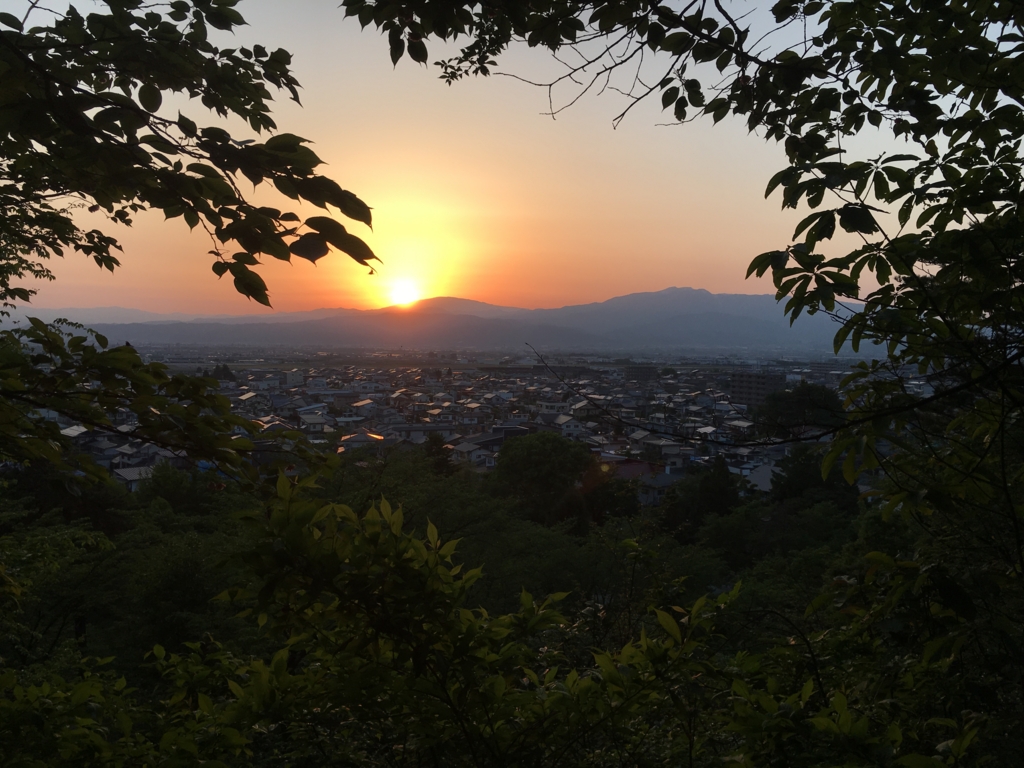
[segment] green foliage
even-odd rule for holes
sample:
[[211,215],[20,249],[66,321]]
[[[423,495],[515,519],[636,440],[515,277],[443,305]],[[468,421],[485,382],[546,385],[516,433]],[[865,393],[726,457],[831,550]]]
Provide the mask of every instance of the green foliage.
[[502,445],[494,472],[494,482],[518,499],[524,512],[534,520],[550,524],[572,517],[572,512],[576,486],[593,462],[593,458],[586,446],[562,437],[552,432],[539,432],[534,434],[511,438]]
[[789,504],[804,507],[820,502],[829,502],[851,518],[858,512],[859,490],[834,473],[823,478],[821,470],[821,450],[814,446],[798,444],[791,449],[789,454],[776,465],[769,496],[772,502]]
[[[537,595],[569,590],[582,595],[610,593],[615,587],[606,573],[607,557],[585,550],[587,526],[580,527],[574,519],[550,526],[528,519],[516,494],[469,470],[457,470],[447,461],[447,452],[438,455],[428,441],[423,447],[398,449],[379,459],[346,458],[337,472],[322,481],[323,498],[343,503],[352,508],[365,508],[382,497],[403,499],[404,519],[414,530],[424,533],[429,522],[447,539],[459,539],[460,560],[469,568],[483,567],[486,577],[473,585],[473,601],[495,614],[517,607],[520,592],[524,588]],[[575,498],[586,505],[585,513],[595,520],[628,515],[639,508],[635,489],[630,484],[591,479],[589,469]]]
[[442,476],[448,476],[454,473],[455,467],[451,459],[450,451],[445,446],[445,442],[441,435],[435,432],[431,432],[427,437],[425,441],[424,448],[427,455],[430,458],[433,472]]
[[[18,628],[0,637],[0,656],[26,666],[44,664],[64,674],[69,650],[104,657],[117,657],[119,671],[133,678],[146,652],[157,642],[173,648],[211,632],[224,639],[237,637],[241,627],[209,602],[211,598],[239,577],[219,565],[238,545],[244,532],[232,516],[237,511],[252,508],[254,501],[227,489],[216,491],[201,475],[184,473],[162,466],[139,494],[109,494],[83,503],[82,497],[106,487],[85,488],[85,494],[72,494],[61,486],[53,487],[53,474],[23,470],[6,487],[0,517],[0,558],[26,591],[16,605]],[[203,488],[205,494],[193,508],[188,486]],[[86,515],[99,505],[103,514]]]
[[174,515],[193,517],[205,516],[231,508],[226,505],[243,506],[245,501],[225,483],[226,478],[214,472],[205,472],[194,470],[187,472],[178,470],[165,463],[154,466],[151,476],[141,483],[135,499],[139,505],[151,504],[159,499],[165,501]]
[[143,362],[131,346],[109,347],[106,340],[72,325],[48,326],[35,319],[26,328],[0,331],[0,456],[5,461],[46,463],[66,469],[80,470],[94,477],[106,476],[59,431],[54,415],[96,430],[112,430],[119,411],[137,421],[134,436],[172,450],[187,449],[193,458],[215,461],[228,468],[242,469],[241,457],[252,447],[250,441],[230,432],[236,427],[244,434],[253,430],[251,424],[231,414],[229,400],[211,391],[206,380],[169,374],[164,365]]
[[303,486],[282,481],[260,545],[244,556],[260,577],[258,620],[288,645],[269,663],[252,664],[229,686],[238,700],[225,706],[256,728],[241,729],[254,753],[278,760],[330,754],[351,762],[371,762],[400,748],[404,764],[425,760],[434,765],[545,764],[554,761],[601,764],[635,751],[645,762],[667,758],[681,748],[675,739],[665,738],[679,726],[664,716],[683,706],[684,681],[706,667],[704,645],[713,611],[697,606],[683,627],[667,613],[651,614],[646,634],[617,653],[596,653],[577,670],[564,638],[569,627],[554,606],[560,596],[538,603],[524,591],[517,612],[496,618],[463,605],[478,571],[464,572],[450,561],[456,542],[441,540],[431,524],[423,541],[402,532],[402,512],[383,502],[361,517],[338,505],[320,506],[303,497]]
[[[819,765],[840,755],[870,755],[883,765],[932,752],[950,739],[980,739],[983,685],[961,692],[946,656],[903,654],[904,635],[923,633],[936,641],[950,627],[977,634],[955,611],[968,610],[954,584],[937,574],[924,577],[918,565],[864,554],[892,532],[874,515],[864,518],[859,540],[831,525],[827,503],[788,512],[790,524],[772,529],[776,544],[748,550],[747,589],[723,587],[717,600],[687,598],[683,593],[737,580],[703,550],[660,538],[651,520],[615,517],[591,532],[573,560],[557,549],[543,549],[523,565],[551,564],[576,581],[578,594],[537,601],[523,591],[506,615],[472,608],[483,572],[453,562],[459,541],[416,512],[426,538],[407,533],[404,512],[380,501],[363,516],[325,498],[333,493],[314,479],[279,479],[275,496],[250,515],[250,534],[225,529],[228,540],[242,544],[220,610],[201,607],[216,579],[196,559],[170,545],[167,570],[156,555],[179,535],[209,547],[215,511],[188,516],[157,495],[158,489],[184,503],[202,478],[163,470],[145,491],[143,515],[164,533],[142,524],[112,541],[131,555],[112,576],[128,587],[123,612],[134,617],[133,633],[163,617],[183,627],[152,625],[175,643],[154,648],[151,671],[129,669],[127,685],[108,668],[77,659],[76,643],[35,669],[13,667],[4,677],[2,752],[5,762],[128,760],[219,760],[230,765],[316,761],[328,753],[349,764],[376,764],[401,748],[399,764],[472,765],[619,765],[627,754],[632,764],[719,764],[724,756],[759,764],[784,751],[788,765]],[[430,504],[439,485],[454,489],[477,475],[433,475],[429,452],[403,451],[360,481],[398,488]],[[19,535],[7,538],[6,563],[15,550],[31,554],[36,570],[78,583],[76,564],[118,550],[79,551],[91,541],[74,532],[67,545],[44,549]],[[515,517],[506,538],[499,514],[478,523],[479,534],[496,542],[487,555],[499,564],[517,562],[534,546],[563,535]],[[744,515],[749,506],[713,519],[724,542],[769,538]],[[34,577],[17,584],[26,617],[46,598],[54,576]],[[819,578],[849,562],[855,570],[840,572],[808,618],[801,616]],[[185,633],[214,627],[228,642],[177,642]],[[850,681],[869,680],[878,666],[903,670],[864,689]],[[463,487],[460,503],[489,492],[478,485]],[[232,630],[227,617],[238,610],[249,631]],[[171,609],[174,589],[198,602]],[[206,592],[193,589],[186,571],[197,570]],[[950,705],[976,713],[951,718]],[[774,511],[794,506],[794,498],[781,498]],[[681,574],[698,582],[692,587],[677,583]],[[51,535],[37,523],[31,535]]]
[[[722,555],[731,568],[738,570],[747,567],[771,554],[783,554],[831,544],[834,550],[853,537],[850,517],[832,503],[822,502],[812,506],[793,509],[791,505],[778,505],[772,506],[756,503],[744,505],[728,515],[710,518],[701,528],[698,534],[699,540]],[[812,581],[812,590],[818,585]]]
[[212,373],[212,377],[221,381],[235,381],[237,378],[226,363],[215,366]]
[[789,439],[809,433],[813,436],[824,435],[839,428],[844,420],[842,400],[835,391],[824,386],[801,382],[791,390],[774,392],[766,396],[763,404],[755,409],[754,420],[760,433],[769,437]]
[[736,478],[731,474],[723,457],[717,456],[708,469],[686,477],[670,489],[660,507],[660,521],[663,528],[683,542],[692,542],[696,540],[696,532],[706,521],[714,517],[727,515],[739,503],[739,491]]
[[639,516],[641,510],[638,494],[638,484],[634,481],[628,481],[607,476],[596,463],[584,476],[581,488],[589,520],[598,525],[604,524],[609,518],[633,518]]
[[110,0],[84,16],[75,7],[50,15],[33,5],[26,14],[26,25],[8,13],[0,27],[0,172],[0,300],[27,300],[33,291],[12,283],[23,276],[53,278],[42,261],[69,251],[82,253],[111,271],[118,265],[116,238],[98,229],[83,229],[70,210],[84,205],[116,224],[130,225],[136,213],[160,209],[168,219],[181,217],[190,228],[203,227],[212,238],[215,274],[230,274],[239,293],[269,306],[268,288],[253,268],[261,254],[289,261],[291,254],[314,261],[334,247],[364,265],[375,257],[366,244],[332,219],[317,215],[304,221],[293,212],[248,202],[241,183],[272,184],[284,197],[337,211],[369,226],[371,210],[353,194],[314,171],[322,162],[300,137],[281,132],[261,142],[236,138],[217,125],[201,126],[187,116],[162,109],[164,96],[180,95],[221,117],[241,118],[257,135],[277,130],[270,114],[271,88],[282,89],[298,102],[298,83],[289,70],[291,56],[284,50],[269,51],[262,46],[218,49],[210,40],[210,29],[229,31],[245,23],[233,0],[183,0],[159,11],[137,0]]

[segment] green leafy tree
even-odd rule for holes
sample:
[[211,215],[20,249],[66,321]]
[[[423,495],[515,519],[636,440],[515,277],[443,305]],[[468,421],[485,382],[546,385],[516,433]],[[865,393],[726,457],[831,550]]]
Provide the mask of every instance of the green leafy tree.
[[666,531],[673,534],[682,542],[697,542],[697,531],[708,519],[729,514],[739,501],[739,490],[737,481],[730,471],[723,457],[717,456],[710,467],[685,478],[670,489],[659,510],[661,523]]
[[[8,462],[49,464],[70,471],[80,471],[99,479],[107,474],[63,434],[55,416],[100,431],[114,431],[117,416],[128,416],[136,422],[134,437],[176,451],[187,449],[193,460],[211,460],[243,472],[242,458],[252,446],[243,436],[252,431],[251,424],[231,414],[229,401],[210,389],[208,381],[169,373],[164,365],[144,363],[130,346],[109,347],[105,339],[73,326],[48,326],[35,319],[26,328],[0,331],[0,456]],[[241,435],[231,434],[236,427]]]
[[236,377],[227,364],[224,363],[214,367],[213,377],[221,381],[236,381]]
[[425,453],[431,458],[433,471],[443,476],[447,476],[453,473],[455,468],[451,458],[451,454],[449,449],[445,448],[445,443],[440,434],[433,432],[428,434],[424,446]]
[[553,524],[572,515],[572,508],[579,505],[577,484],[582,480],[584,473],[593,463],[593,457],[585,446],[552,432],[539,432],[534,434],[511,438],[501,446],[494,471],[494,481],[501,488],[509,492],[522,503],[524,510],[533,519],[546,524]]
[[28,587],[18,609],[25,631],[0,636],[0,655],[23,667],[38,664],[59,668],[69,648],[98,657],[117,657],[119,670],[138,684],[138,667],[156,642],[177,650],[184,643],[211,633],[222,640],[236,638],[239,628],[223,608],[211,604],[209,599],[238,579],[238,572],[218,566],[244,539],[245,531],[234,517],[239,511],[252,509],[257,502],[207,475],[181,472],[162,465],[136,495],[104,484],[68,488],[53,471],[22,468],[6,481],[0,501],[0,557]]
[[789,454],[778,463],[773,471],[771,489],[769,495],[771,501],[777,503],[794,503],[801,506],[826,501],[834,504],[851,518],[857,514],[860,491],[836,473],[831,473],[823,477],[821,470],[822,451],[815,446],[799,444],[791,448]]
[[128,225],[139,212],[157,209],[170,218],[182,217],[189,227],[202,226],[213,239],[216,274],[231,274],[236,290],[260,303],[269,304],[266,285],[253,269],[261,255],[287,260],[293,255],[314,261],[327,254],[331,245],[365,265],[375,257],[367,246],[329,215],[302,219],[294,213],[248,202],[239,184],[272,184],[284,197],[337,211],[369,226],[370,208],[335,182],[314,172],[321,162],[302,138],[282,132],[262,142],[234,137],[219,125],[201,125],[187,116],[162,108],[165,95],[182,94],[205,112],[240,118],[258,135],[277,130],[270,113],[272,87],[298,101],[298,84],[289,70],[290,54],[260,46],[220,49],[211,41],[211,31],[229,31],[245,23],[234,1],[175,2],[161,13],[136,0],[111,0],[85,16],[73,7],[53,15],[31,4],[21,20],[7,12],[0,19],[0,103],[4,104],[0,127],[0,212],[0,298],[27,300],[31,291],[12,285],[11,280],[26,275],[49,277],[44,260],[67,251],[81,252],[109,270],[117,266],[117,241],[109,232],[83,229],[70,210],[76,204],[104,214],[111,223]]
[[[270,114],[273,89],[298,99],[298,84],[289,69],[290,54],[262,47],[218,48],[211,38],[245,23],[233,0],[175,2],[158,10],[137,0],[109,0],[83,14],[73,6],[54,12],[29,2],[20,18],[4,10],[0,18],[0,299],[7,305],[32,298],[21,278],[53,279],[45,263],[51,257],[80,252],[111,271],[118,265],[115,229],[144,211],[159,211],[209,233],[216,275],[231,275],[236,291],[269,306],[267,287],[254,268],[262,257],[320,259],[333,247],[365,265],[375,258],[369,247],[334,218],[333,211],[370,226],[371,210],[357,197],[315,170],[322,163],[299,136],[279,132]],[[73,326],[48,327],[34,320],[26,329],[0,331],[0,454],[6,462],[46,461],[101,475],[57,430],[54,415],[100,430],[112,428],[111,413],[122,408],[139,421],[138,438],[237,468],[251,444],[230,434],[249,426],[230,416],[228,403],[202,382],[169,375],[163,365],[143,363],[131,347],[108,348],[106,340]],[[327,214],[303,219],[291,211],[253,203],[241,189],[249,184],[272,186],[288,201],[313,203]],[[171,95],[214,119],[210,123],[168,110],[163,101]],[[83,208],[106,218],[108,227],[87,229],[77,214]],[[243,120],[252,133],[234,136],[216,122],[229,117]]]
[[843,401],[835,391],[825,386],[801,382],[791,390],[774,392],[766,396],[763,404],[756,408],[754,418],[758,430],[765,436],[787,439],[808,435],[815,438],[834,432],[842,425],[844,418]]
[[445,540],[459,539],[460,562],[468,569],[483,567],[486,577],[474,583],[471,595],[474,602],[495,614],[516,609],[523,588],[534,594],[549,594],[574,587],[582,563],[578,538],[529,520],[523,514],[520,502],[511,493],[499,492],[478,473],[449,466],[445,450],[445,464],[440,466],[434,449],[428,443],[414,448],[403,446],[365,462],[356,456],[344,459],[340,467],[321,482],[320,494],[325,502],[343,503],[353,509],[365,509],[381,498],[402,498],[405,524],[422,534],[431,523]]

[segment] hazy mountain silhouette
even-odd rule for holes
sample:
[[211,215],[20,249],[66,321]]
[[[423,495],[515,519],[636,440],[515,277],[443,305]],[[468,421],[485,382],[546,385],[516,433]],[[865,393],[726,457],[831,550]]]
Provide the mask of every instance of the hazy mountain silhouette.
[[[198,317],[168,316],[120,308],[85,310],[41,310],[39,317],[66,316],[89,325],[115,342],[224,345],[410,348],[431,349],[512,349],[529,343],[540,349],[616,350],[653,348],[670,349],[722,349],[830,351],[836,326],[827,316],[801,317],[792,328],[774,297],[766,295],[714,294],[701,289],[671,288],[656,292],[631,294],[596,303],[534,310],[498,306],[454,297],[431,298],[409,307],[392,307],[376,310],[330,309],[268,315]],[[115,322],[100,322],[106,311]],[[136,311],[137,321],[124,323]]]

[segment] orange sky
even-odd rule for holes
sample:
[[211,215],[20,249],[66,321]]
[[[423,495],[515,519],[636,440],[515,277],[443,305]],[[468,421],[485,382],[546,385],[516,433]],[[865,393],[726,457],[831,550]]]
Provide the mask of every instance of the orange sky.
[[[474,79],[446,87],[435,69],[404,60],[393,70],[384,38],[344,17],[336,2],[305,0],[301,5],[248,0],[239,7],[250,23],[238,41],[285,47],[294,53],[294,68],[304,87],[302,109],[282,99],[275,113],[280,129],[312,139],[328,174],[374,207],[374,232],[352,222],[350,230],[365,237],[384,262],[375,276],[339,253],[313,264],[269,262],[260,272],[269,284],[275,311],[290,311],[335,306],[367,308],[391,304],[396,287],[425,296],[450,295],[521,307],[548,307],[602,300],[627,293],[687,285],[717,292],[770,293],[770,283],[744,280],[745,267],[756,253],[787,244],[800,213],[780,212],[778,198],[763,200],[765,181],[785,163],[780,149],[746,133],[739,121],[671,126],[654,101],[637,110],[616,130],[610,121],[624,104],[617,96],[588,97],[555,120],[540,114],[547,109],[547,93],[506,77]],[[189,232],[180,219],[164,223],[161,216],[143,216],[132,229],[116,231],[126,249],[121,268],[113,276],[74,254],[53,266],[59,280],[41,286],[35,305],[50,307],[117,305],[159,311],[239,313],[268,311],[234,293],[228,278],[219,282],[210,270],[209,242]],[[522,49],[502,60],[504,70],[534,76],[553,69],[546,53]],[[181,109],[198,121],[203,108],[190,104]],[[317,209],[305,205],[298,213],[312,216]]]

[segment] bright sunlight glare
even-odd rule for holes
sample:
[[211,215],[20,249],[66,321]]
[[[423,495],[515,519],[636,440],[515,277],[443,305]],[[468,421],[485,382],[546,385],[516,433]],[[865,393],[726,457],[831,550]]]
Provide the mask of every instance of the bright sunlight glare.
[[416,302],[420,297],[420,293],[418,288],[410,279],[396,281],[391,289],[390,298],[394,305],[407,305]]

